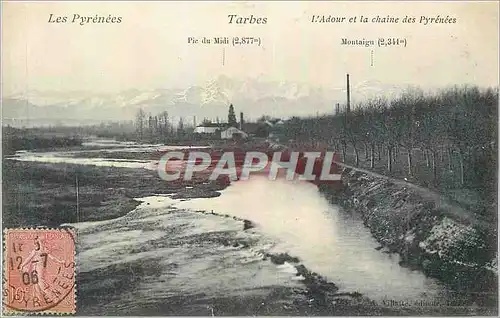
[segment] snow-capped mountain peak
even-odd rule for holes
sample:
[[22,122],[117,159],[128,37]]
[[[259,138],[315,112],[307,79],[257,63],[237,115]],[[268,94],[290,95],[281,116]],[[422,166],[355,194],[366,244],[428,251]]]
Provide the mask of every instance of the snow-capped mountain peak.
[[[83,120],[100,120],[104,121],[133,120],[140,107],[147,113],[155,115],[166,110],[172,117],[223,118],[227,117],[227,105],[233,104],[236,112],[242,112],[250,118],[257,118],[264,114],[279,117],[331,113],[336,102],[344,103],[346,94],[345,87],[328,89],[311,85],[307,83],[298,83],[285,81],[277,82],[260,80],[253,78],[239,79],[221,75],[201,85],[195,85],[180,89],[151,89],[147,90],[131,89],[114,94],[92,94],[88,92],[42,92],[33,90],[28,93],[14,95],[2,100],[4,121],[27,118],[45,118],[49,121],[56,118],[58,123],[69,118],[76,121]],[[386,95],[398,90],[399,88],[376,81],[365,81],[351,84],[351,95],[353,100],[361,100],[376,95]]]

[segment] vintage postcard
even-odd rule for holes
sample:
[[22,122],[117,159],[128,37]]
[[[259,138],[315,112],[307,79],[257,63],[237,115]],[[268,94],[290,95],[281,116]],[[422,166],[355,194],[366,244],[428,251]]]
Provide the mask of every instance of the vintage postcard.
[[499,11],[498,1],[391,1],[292,1],[288,2],[228,1],[78,2],[2,1],[1,99],[2,117],[2,315],[147,316],[498,316],[498,187]]

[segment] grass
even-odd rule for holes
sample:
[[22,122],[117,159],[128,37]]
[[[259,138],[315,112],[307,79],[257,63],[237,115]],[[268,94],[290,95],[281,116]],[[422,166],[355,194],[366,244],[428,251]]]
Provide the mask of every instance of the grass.
[[[167,182],[159,178],[155,171],[150,171],[142,169],[85,166],[66,164],[52,164],[4,160],[3,165],[2,185],[3,213],[3,227],[57,226],[63,223],[104,220],[118,217],[127,213],[136,207],[140,203],[132,198],[162,193],[172,193],[184,188],[187,184],[180,182]],[[198,191],[211,196],[218,195],[214,190],[219,190],[221,186],[210,184],[198,186]],[[76,185],[76,179],[78,175],[79,202],[77,214]],[[198,182],[195,180],[190,183]]]

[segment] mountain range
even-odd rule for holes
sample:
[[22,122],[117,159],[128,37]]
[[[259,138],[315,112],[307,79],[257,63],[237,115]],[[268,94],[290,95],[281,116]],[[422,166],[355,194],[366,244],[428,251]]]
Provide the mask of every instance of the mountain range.
[[[8,96],[2,99],[2,108],[3,124],[16,126],[65,125],[76,125],[95,124],[105,121],[116,121],[133,120],[140,108],[147,114],[156,115],[166,110],[173,121],[182,117],[189,122],[195,118],[199,123],[205,118],[215,120],[217,116],[223,120],[227,117],[228,105],[233,104],[238,117],[239,112],[243,112],[246,118],[256,119],[263,114],[275,117],[306,116],[334,112],[336,102],[344,105],[346,98],[346,88],[325,89],[304,83],[263,81],[256,79],[235,79],[222,75],[202,85],[175,89],[153,89],[147,90],[131,89],[112,94],[99,94],[82,91],[59,92],[55,91],[36,91]],[[369,81],[351,85],[351,97],[354,102],[381,95],[387,96],[400,92],[400,88],[375,81]]]

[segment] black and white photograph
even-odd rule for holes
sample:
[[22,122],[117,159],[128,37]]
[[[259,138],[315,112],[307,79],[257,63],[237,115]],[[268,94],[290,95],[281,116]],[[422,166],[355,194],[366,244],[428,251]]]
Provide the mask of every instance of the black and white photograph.
[[149,1],[2,1],[1,63],[2,225],[2,315],[162,316],[498,316],[498,130],[499,82],[499,5],[497,1]]

